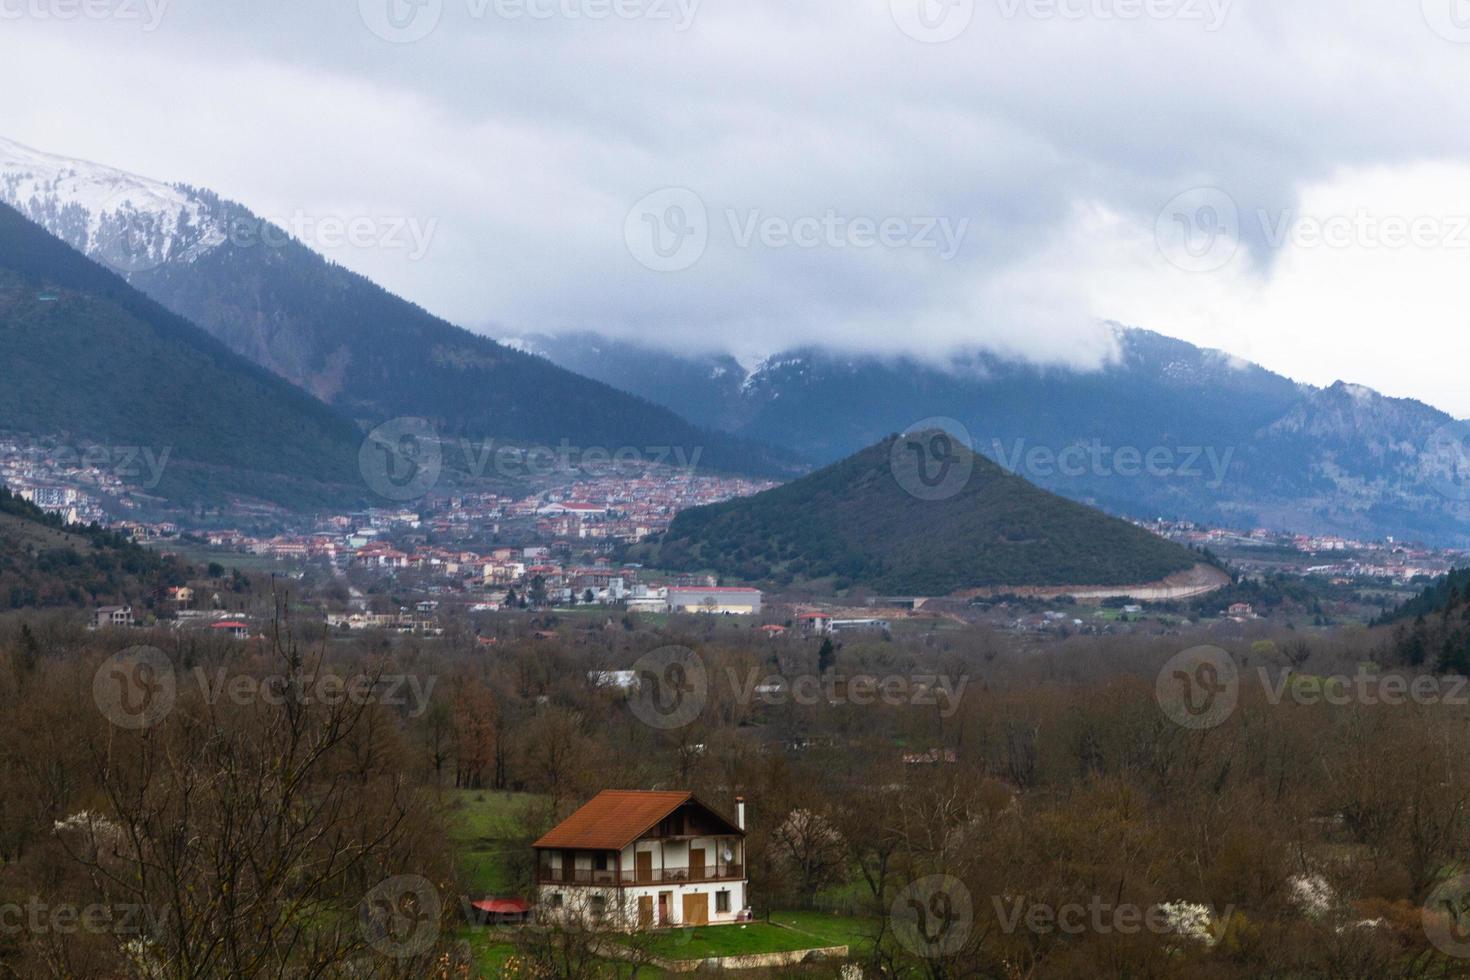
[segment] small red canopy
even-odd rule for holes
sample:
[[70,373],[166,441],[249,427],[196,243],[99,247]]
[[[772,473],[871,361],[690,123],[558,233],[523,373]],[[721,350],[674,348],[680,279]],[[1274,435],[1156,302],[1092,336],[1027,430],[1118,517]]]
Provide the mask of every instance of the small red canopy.
[[530,904],[523,900],[512,898],[487,898],[472,903],[475,909],[490,914],[511,915],[524,914],[530,911]]

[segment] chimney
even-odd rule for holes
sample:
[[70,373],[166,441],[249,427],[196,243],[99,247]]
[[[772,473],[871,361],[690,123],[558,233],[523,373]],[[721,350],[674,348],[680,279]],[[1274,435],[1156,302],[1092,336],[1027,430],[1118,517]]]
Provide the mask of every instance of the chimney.
[[742,795],[736,798],[736,819],[737,827],[743,831],[746,829],[746,822],[745,799]]

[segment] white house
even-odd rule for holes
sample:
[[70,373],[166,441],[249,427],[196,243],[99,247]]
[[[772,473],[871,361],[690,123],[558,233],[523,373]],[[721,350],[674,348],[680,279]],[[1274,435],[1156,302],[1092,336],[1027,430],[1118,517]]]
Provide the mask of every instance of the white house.
[[92,629],[112,627],[131,627],[135,625],[135,621],[133,611],[130,605],[121,606],[107,606],[96,608],[92,615]]
[[539,904],[542,916],[549,919],[577,917],[610,927],[629,930],[739,922],[749,918],[745,857],[744,800],[737,798],[734,823],[689,792],[604,790],[535,843]]

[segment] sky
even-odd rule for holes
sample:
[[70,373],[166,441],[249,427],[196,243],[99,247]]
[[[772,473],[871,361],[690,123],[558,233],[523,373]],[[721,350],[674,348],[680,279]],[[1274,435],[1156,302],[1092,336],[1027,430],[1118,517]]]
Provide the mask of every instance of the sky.
[[[762,356],[802,343],[941,358],[956,348],[983,347],[1041,362],[1093,367],[1112,355],[1106,321],[1146,328],[1226,351],[1309,383],[1356,382],[1470,417],[1466,277],[1470,256],[1470,1],[1448,0],[1350,6],[1335,0],[323,0],[0,0],[0,135],[43,149],[212,189],[290,227],[321,251],[454,322],[498,336],[592,330],[672,348]],[[323,231],[333,220],[366,222],[367,233],[346,244]]]

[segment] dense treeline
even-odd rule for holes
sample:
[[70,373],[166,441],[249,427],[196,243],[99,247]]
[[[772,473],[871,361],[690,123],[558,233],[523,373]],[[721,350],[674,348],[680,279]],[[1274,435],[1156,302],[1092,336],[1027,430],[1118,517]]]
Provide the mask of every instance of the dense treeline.
[[923,497],[926,490],[905,454],[891,453],[896,436],[817,473],[756,496],[681,512],[647,558],[659,566],[686,571],[709,569],[737,579],[784,583],[827,580],[839,589],[855,584],[886,592],[942,595],[966,587],[1053,585],[1124,585],[1155,581],[1204,559],[1131,524],[1045,492],[956,443],[954,469],[970,477],[937,500]]
[[[557,640],[514,639],[524,625],[515,617],[492,652],[455,629],[441,641],[336,643],[321,665],[289,642],[236,645],[172,634],[150,635],[179,678],[173,711],[143,732],[117,728],[99,715],[92,675],[116,642],[49,622],[0,629],[0,708],[11,723],[0,749],[0,902],[141,901],[157,912],[144,937],[146,975],[126,960],[138,951],[110,934],[64,937],[25,929],[0,936],[0,975],[440,976],[463,961],[459,880],[446,852],[449,787],[536,794],[511,857],[517,892],[530,894],[530,841],[603,787],[689,789],[728,811],[736,794],[750,801],[749,873],[756,911],[802,906],[837,911],[869,923],[859,957],[867,977],[991,978],[1424,978],[1463,975],[1467,966],[1429,938],[1446,936],[1445,888],[1470,862],[1470,758],[1461,749],[1470,710],[1461,699],[1399,703],[1362,697],[1326,700],[1311,678],[1353,673],[1389,649],[1378,635],[1299,642],[1283,653],[1270,641],[1231,651],[1240,676],[1234,707],[1213,728],[1180,724],[1157,697],[1162,665],[1193,638],[1069,640],[1038,652],[984,631],[948,632],[895,641],[851,642],[824,654],[814,640],[769,641],[700,621],[677,632],[564,627]],[[682,643],[703,667],[701,708],[686,726],[651,727],[626,693],[596,683],[597,671],[631,668],[644,652]],[[444,898],[434,942],[406,960],[383,955],[349,918],[382,880],[407,875],[429,880]],[[307,679],[325,674],[415,677],[426,700],[334,706],[297,699],[209,700],[193,673],[287,680],[285,691],[322,691]],[[581,938],[534,931],[496,934],[523,949],[524,976],[610,976],[603,962],[567,952]],[[754,687],[769,678],[813,680],[816,697],[771,698]],[[946,922],[943,943],[907,919],[914,902]],[[862,675],[898,679],[883,699],[854,697]],[[283,861],[269,862],[281,826],[293,828]],[[802,975],[834,978],[836,966],[811,966]],[[270,963],[238,958],[268,948]]]
[[1470,568],[1453,569],[1445,575],[1438,578],[1414,597],[1380,618],[1375,624],[1383,624],[1400,622],[1442,611],[1449,607],[1459,605],[1470,593]]

